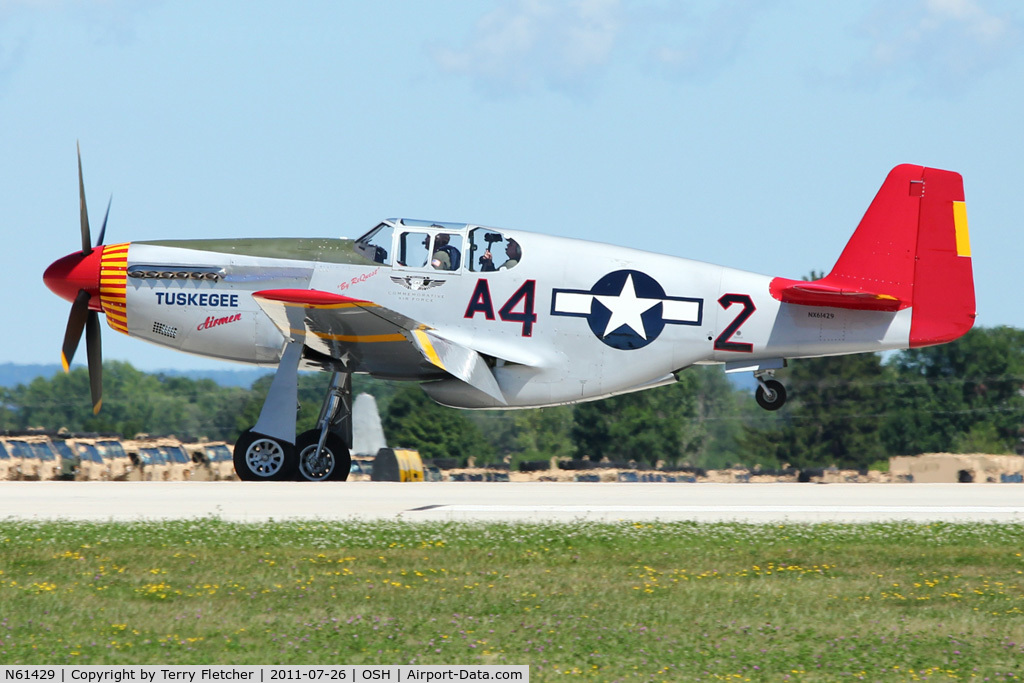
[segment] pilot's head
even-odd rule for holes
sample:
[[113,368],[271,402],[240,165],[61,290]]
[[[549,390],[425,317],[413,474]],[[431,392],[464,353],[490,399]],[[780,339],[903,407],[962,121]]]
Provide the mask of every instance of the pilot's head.
[[509,259],[520,260],[521,258],[521,247],[515,240],[510,238],[506,246],[506,253]]

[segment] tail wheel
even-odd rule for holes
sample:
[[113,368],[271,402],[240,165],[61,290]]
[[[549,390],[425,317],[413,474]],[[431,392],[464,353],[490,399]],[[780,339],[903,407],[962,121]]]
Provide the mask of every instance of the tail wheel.
[[297,439],[296,450],[298,454],[298,480],[303,481],[325,481],[330,480],[345,481],[348,477],[351,464],[351,454],[339,435],[329,432],[322,449],[317,453],[320,434],[319,428],[303,432]]
[[755,394],[755,398],[757,402],[763,409],[771,411],[777,410],[783,406],[786,401],[787,395],[784,385],[780,382],[773,379],[769,379],[760,384],[757,389]]
[[291,478],[295,468],[295,451],[292,445],[252,431],[248,430],[240,436],[235,445],[233,455],[234,469],[242,481],[274,481]]

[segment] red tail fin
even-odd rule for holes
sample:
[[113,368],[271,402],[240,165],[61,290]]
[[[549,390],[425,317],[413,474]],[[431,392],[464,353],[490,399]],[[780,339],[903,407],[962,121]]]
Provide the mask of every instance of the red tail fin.
[[909,345],[913,347],[944,343],[960,337],[972,327],[975,317],[974,285],[962,177],[955,172],[902,164],[891,171],[832,270],[826,277],[811,283],[777,278],[770,283],[773,296],[786,303],[868,310],[893,311],[913,307]]
[[924,194],[921,203],[917,250],[917,264],[914,283],[913,312],[910,341],[913,348],[952,341],[966,333],[973,326],[976,314],[972,263],[962,177],[956,173],[934,169],[924,168]]

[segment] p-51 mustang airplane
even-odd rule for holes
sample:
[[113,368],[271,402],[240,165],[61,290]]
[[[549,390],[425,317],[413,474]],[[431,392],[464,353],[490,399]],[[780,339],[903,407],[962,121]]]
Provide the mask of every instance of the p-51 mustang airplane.
[[[892,169],[829,275],[811,282],[769,276],[616,246],[475,225],[400,219],[385,220],[358,239],[309,238],[164,240],[102,245],[106,216],[97,246],[92,246],[79,156],[82,249],[52,263],[43,276],[48,288],[73,303],[62,351],[66,369],[85,329],[94,410],[101,406],[100,312],[116,331],[186,352],[229,360],[278,367],[257,423],[238,438],[234,453],[235,469],[242,480],[298,479],[316,481],[347,478],[351,458],[351,373],[421,382],[432,399],[447,406],[476,409],[541,407],[592,400],[675,382],[680,372],[693,364],[724,364],[726,372],[752,371],[759,382],[755,400],[769,411],[783,406],[787,392],[771,374],[789,359],[927,346],[952,341],[971,329],[976,313],[962,177],[953,172],[905,164]],[[315,429],[296,435],[297,373],[302,368],[334,373]]]

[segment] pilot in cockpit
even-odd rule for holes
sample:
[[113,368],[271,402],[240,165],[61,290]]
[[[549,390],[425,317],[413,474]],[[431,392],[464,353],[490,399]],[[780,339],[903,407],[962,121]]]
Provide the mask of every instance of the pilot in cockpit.
[[[514,239],[509,238],[506,243],[506,252],[507,260],[497,269],[509,269],[517,265],[521,257],[522,251],[520,246]],[[485,272],[494,271],[493,256],[489,248],[480,258],[481,270]]]
[[458,270],[461,260],[461,253],[457,248],[449,244],[451,235],[444,233],[440,233],[435,237],[434,244],[434,252],[432,256],[431,264],[434,269],[441,270]]

